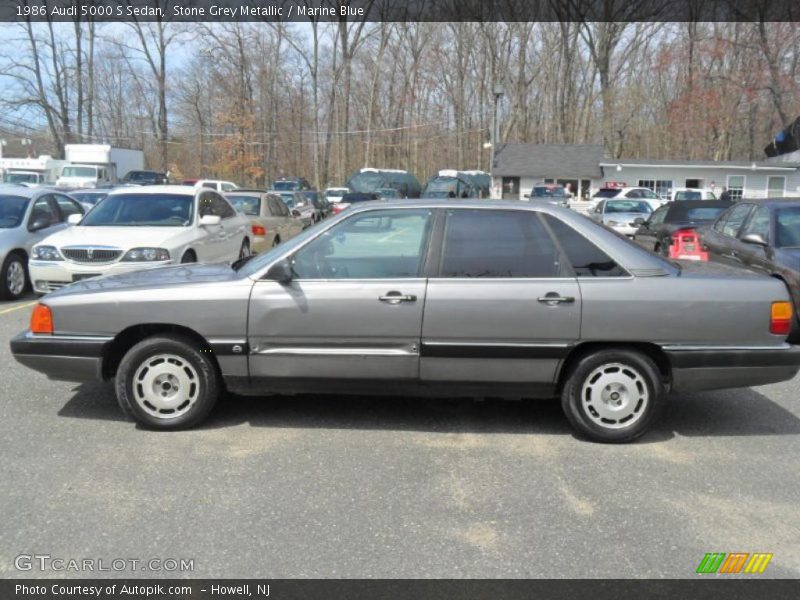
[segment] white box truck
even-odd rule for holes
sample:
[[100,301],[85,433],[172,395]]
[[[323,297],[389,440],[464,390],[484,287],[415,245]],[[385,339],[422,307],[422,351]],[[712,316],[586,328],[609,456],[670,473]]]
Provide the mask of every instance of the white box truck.
[[34,187],[42,185],[51,185],[55,183],[60,175],[61,170],[68,162],[64,160],[54,159],[48,155],[42,155],[37,158],[0,158],[0,179],[5,183],[14,183]]
[[65,148],[65,159],[69,164],[62,169],[61,174],[57,181],[58,186],[70,188],[89,188],[115,184],[123,176],[131,170],[142,170],[144,166],[144,156],[142,151],[122,148],[117,148],[103,144],[67,144]]

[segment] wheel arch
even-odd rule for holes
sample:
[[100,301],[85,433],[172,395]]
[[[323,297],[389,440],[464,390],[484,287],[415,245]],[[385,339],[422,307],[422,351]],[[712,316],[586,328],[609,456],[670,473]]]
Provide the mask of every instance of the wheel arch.
[[666,354],[660,346],[651,342],[603,341],[582,342],[573,347],[559,366],[556,379],[556,391],[559,396],[563,389],[564,384],[581,359],[588,355],[601,350],[635,350],[650,358],[656,364],[664,384],[667,389],[671,386],[672,378],[671,364]]
[[210,348],[208,341],[200,334],[193,329],[180,325],[165,323],[149,323],[147,324],[140,324],[126,328],[114,337],[104,351],[102,369],[102,376],[104,380],[111,380],[115,375],[123,357],[132,347],[145,339],[159,335],[180,335],[196,343],[201,349],[209,351],[209,356],[219,376],[221,371],[217,360]]

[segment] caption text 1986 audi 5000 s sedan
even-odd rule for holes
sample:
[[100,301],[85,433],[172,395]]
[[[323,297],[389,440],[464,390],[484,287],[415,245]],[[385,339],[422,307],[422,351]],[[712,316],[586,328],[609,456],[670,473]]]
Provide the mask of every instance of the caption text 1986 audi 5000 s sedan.
[[364,203],[310,229],[266,253],[230,264],[180,265],[77,282],[43,298],[33,311],[30,329],[11,340],[12,353],[19,362],[56,380],[114,379],[121,409],[150,428],[171,429],[191,427],[207,417],[221,391],[255,395],[316,392],[428,394],[433,396],[560,397],[566,416],[575,428],[590,440],[624,442],[641,435],[654,421],[668,393],[765,384],[793,378],[800,367],[800,349],[785,342],[794,316],[788,291],[780,280],[727,267],[671,263],[576,213],[546,204],[430,200]]

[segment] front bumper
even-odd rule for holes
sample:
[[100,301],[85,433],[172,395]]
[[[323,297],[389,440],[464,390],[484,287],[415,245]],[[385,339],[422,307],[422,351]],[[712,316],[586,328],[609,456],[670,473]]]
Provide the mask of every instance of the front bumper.
[[172,261],[137,262],[117,262],[100,264],[84,263],[77,263],[69,261],[51,261],[29,260],[29,266],[30,280],[36,293],[48,293],[72,283],[82,277],[111,275],[131,272],[159,267],[172,264]]
[[113,338],[106,336],[66,336],[33,334],[26,330],[11,339],[10,346],[13,357],[22,365],[44,374],[50,379],[81,382],[102,379],[102,367],[104,351]]
[[800,369],[800,346],[788,344],[771,347],[662,346],[670,362],[672,373],[672,390],[681,392],[756,386],[780,382],[794,378]]

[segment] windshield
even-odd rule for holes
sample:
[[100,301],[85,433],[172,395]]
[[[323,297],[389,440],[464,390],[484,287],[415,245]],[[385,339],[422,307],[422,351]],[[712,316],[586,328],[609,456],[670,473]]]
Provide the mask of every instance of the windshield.
[[39,179],[38,175],[34,173],[8,173],[5,178],[5,183],[15,183],[19,184],[28,183],[38,183]]
[[679,209],[674,211],[674,216],[669,220],[676,222],[686,221],[695,222],[710,222],[715,220],[729,206],[721,206],[719,207],[700,207],[690,208],[686,210],[680,210],[681,207],[675,207]]
[[560,186],[535,186],[532,191],[531,196],[534,197],[566,197],[566,194],[564,188]]
[[108,195],[107,193],[85,192],[72,192],[70,195],[74,198],[80,202],[85,204],[94,205],[104,198]]
[[142,194],[131,193],[109,195],[105,200],[94,208],[81,222],[81,226],[144,226],[167,227],[185,227],[190,225],[192,221],[194,200],[193,196],[173,194]]
[[652,212],[652,209],[649,203],[643,201],[629,200],[613,200],[606,203],[605,212],[606,214],[615,213],[637,213],[648,214]]
[[383,174],[376,172],[364,172],[353,176],[348,182],[350,188],[356,192],[372,192],[381,187],[382,187],[386,179]]
[[342,197],[342,202],[350,204],[355,203],[371,201],[377,199],[377,196],[373,194],[352,193],[346,194]]
[[295,181],[275,181],[272,189],[279,190],[290,190],[288,191],[299,189],[299,183]]
[[594,196],[594,198],[612,198],[616,196],[620,193],[620,189],[609,188],[605,188],[599,190]]
[[27,198],[16,196],[0,195],[0,229],[10,229],[19,226],[23,219],[29,199]]
[[157,173],[145,171],[131,171],[126,178],[129,181],[153,181],[157,179]]
[[246,215],[254,216],[258,216],[260,212],[261,201],[260,197],[251,195],[227,195],[226,197],[237,211]]
[[775,246],[786,248],[790,247],[795,248],[800,247],[800,206],[779,209],[776,214],[776,241]]
[[92,178],[96,177],[96,168],[88,166],[67,166],[62,170],[61,177],[81,177],[85,178],[87,177]]
[[262,269],[276,258],[287,251],[292,251],[311,237],[315,236],[318,232],[318,226],[313,226],[303,231],[299,234],[285,242],[284,242],[268,251],[259,253],[243,264],[236,270],[244,276],[250,276]]
[[675,197],[675,201],[690,200],[702,200],[702,193],[699,191],[689,190],[684,191],[680,191],[676,192]]
[[325,191],[325,196],[328,198],[339,198],[350,191],[348,188],[330,188]]

